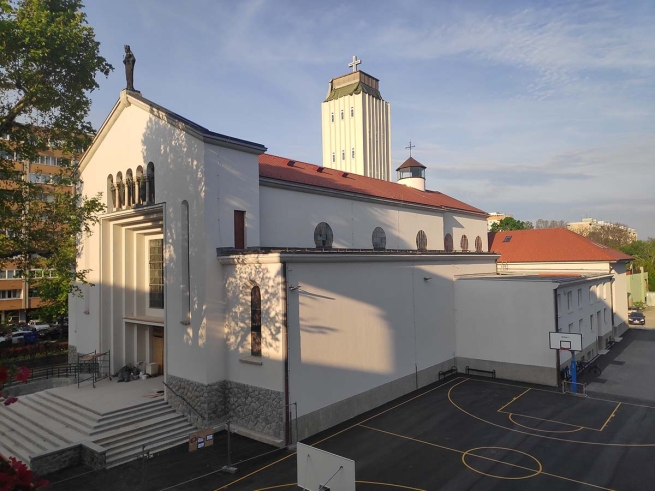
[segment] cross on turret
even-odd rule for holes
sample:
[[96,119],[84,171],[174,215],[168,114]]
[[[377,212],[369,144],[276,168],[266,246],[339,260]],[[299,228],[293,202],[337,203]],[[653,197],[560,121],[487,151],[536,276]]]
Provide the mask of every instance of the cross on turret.
[[405,149],[409,149],[409,154],[410,158],[412,154],[412,149],[416,147],[414,144],[413,146],[411,141],[410,139],[409,144]]
[[348,64],[349,67],[352,67],[354,73],[355,72],[358,70],[357,68],[357,65],[361,64],[361,60],[357,59],[357,55],[353,55],[352,60],[353,61]]

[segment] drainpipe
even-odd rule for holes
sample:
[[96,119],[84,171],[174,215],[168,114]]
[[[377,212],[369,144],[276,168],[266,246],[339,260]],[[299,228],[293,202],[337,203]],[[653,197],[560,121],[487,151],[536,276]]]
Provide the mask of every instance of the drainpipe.
[[285,445],[289,445],[292,440],[291,434],[290,413],[290,409],[289,378],[289,354],[288,331],[288,316],[287,275],[287,262],[282,262],[282,279],[283,311],[283,317],[284,367],[284,386],[285,433]]
[[[556,378],[557,386],[561,388],[562,379],[561,381],[560,366],[560,349],[555,350],[556,354]],[[558,309],[557,294],[557,288],[553,291],[554,295],[554,307],[555,331],[558,331],[558,322],[559,314]],[[575,353],[571,352],[572,356]]]

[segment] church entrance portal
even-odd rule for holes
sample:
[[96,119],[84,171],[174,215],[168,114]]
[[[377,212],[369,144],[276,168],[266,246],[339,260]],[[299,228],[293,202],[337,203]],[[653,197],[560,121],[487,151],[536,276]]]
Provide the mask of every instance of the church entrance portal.
[[158,364],[160,374],[164,374],[164,327],[152,326],[152,361]]

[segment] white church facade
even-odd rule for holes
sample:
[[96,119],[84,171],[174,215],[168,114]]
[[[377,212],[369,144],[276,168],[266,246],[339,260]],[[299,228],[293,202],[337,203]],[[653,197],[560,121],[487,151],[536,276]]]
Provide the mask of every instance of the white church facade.
[[[471,316],[461,312],[479,309],[468,297],[482,293],[497,272],[498,254],[489,252],[486,212],[441,193],[425,189],[425,167],[412,157],[398,168],[398,182],[368,176],[366,170],[319,166],[268,154],[264,145],[215,133],[131,91],[124,91],[80,162],[84,195],[104,194],[108,208],[83,243],[78,267],[89,272],[83,296],[69,298],[69,353],[110,352],[112,371],[141,362],[158,364],[168,387],[166,399],[198,425],[218,424],[228,420],[243,434],[278,445],[291,441],[296,430],[302,439],[437,380],[439,373],[465,359],[466,364],[498,368],[505,377],[557,385],[559,363],[547,347],[547,325],[533,326],[533,336],[545,336],[526,344],[520,361],[507,360],[491,348],[482,351],[473,347],[491,318],[480,311]],[[530,291],[545,319],[553,311],[554,292],[566,282],[549,281]],[[580,277],[582,286],[599,279]],[[494,282],[500,290],[511,282]],[[510,300],[497,292],[498,302]],[[200,419],[182,397],[202,415]]]

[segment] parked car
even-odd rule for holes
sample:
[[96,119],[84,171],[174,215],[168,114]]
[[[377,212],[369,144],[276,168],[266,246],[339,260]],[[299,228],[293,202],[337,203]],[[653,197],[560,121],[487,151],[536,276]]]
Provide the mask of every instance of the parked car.
[[7,347],[11,345],[12,343],[11,337],[8,335],[0,335],[0,348]]
[[30,320],[28,323],[27,328],[33,330],[35,330],[40,333],[42,332],[46,332],[50,329],[50,325],[44,322],[43,322],[36,320]]
[[36,331],[28,330],[17,330],[12,332],[12,344],[20,344],[22,340],[26,344],[34,344],[38,342],[38,334]]
[[629,313],[628,320],[629,324],[644,325],[645,325],[645,315],[641,312],[637,311],[633,311]]

